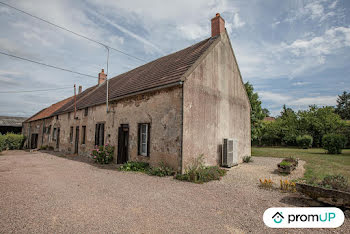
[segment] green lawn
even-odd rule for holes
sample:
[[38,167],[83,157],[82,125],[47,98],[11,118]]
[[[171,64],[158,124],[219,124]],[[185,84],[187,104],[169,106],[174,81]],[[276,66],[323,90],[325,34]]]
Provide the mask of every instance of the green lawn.
[[304,175],[304,179],[311,183],[316,182],[322,180],[325,175],[332,174],[341,174],[345,176],[350,180],[350,150],[348,149],[342,151],[342,154],[336,155],[330,155],[325,153],[325,150],[317,148],[313,149],[284,148],[280,147],[252,147],[252,156],[263,157],[278,157],[282,158],[289,157],[294,157],[306,161],[306,165],[305,167],[306,171]]

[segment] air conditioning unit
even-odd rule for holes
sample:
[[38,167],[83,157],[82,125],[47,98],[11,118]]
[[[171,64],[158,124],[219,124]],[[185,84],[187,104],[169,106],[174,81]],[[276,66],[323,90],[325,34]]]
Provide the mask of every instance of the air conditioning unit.
[[238,164],[237,149],[237,141],[233,139],[225,138],[224,140],[223,138],[222,157],[222,166],[225,167],[229,167],[229,168]]

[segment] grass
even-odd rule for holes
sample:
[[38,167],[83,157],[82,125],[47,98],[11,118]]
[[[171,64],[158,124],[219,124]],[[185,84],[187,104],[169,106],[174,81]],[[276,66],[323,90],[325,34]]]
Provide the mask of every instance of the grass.
[[306,161],[305,169],[306,169],[303,179],[307,182],[313,184],[321,181],[327,175],[334,175],[341,174],[350,180],[350,149],[346,149],[342,151],[342,154],[334,155],[326,154],[324,149],[317,148],[307,149],[292,148],[274,147],[252,147],[252,156],[261,157],[273,157],[284,158],[291,157],[298,158],[302,160]]

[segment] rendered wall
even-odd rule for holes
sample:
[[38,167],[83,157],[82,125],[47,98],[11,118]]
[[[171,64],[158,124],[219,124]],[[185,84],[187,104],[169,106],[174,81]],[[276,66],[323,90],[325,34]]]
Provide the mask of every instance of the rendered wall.
[[242,156],[251,155],[250,107],[248,98],[239,74],[238,67],[234,58],[226,33],[223,33],[220,40],[204,59],[186,79],[184,83],[184,113],[183,136],[183,160],[182,164],[183,168],[192,163],[194,159],[203,153],[205,162],[207,165],[219,165],[221,162],[221,146],[223,142],[223,138],[232,138],[237,140],[239,162],[242,162]]

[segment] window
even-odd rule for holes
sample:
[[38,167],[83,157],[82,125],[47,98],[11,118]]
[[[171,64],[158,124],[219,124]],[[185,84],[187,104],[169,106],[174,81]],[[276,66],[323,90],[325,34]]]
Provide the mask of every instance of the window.
[[56,140],[56,130],[58,129],[54,128],[53,129],[53,135],[52,136],[53,140]]
[[84,109],[84,116],[88,116],[88,107]]
[[80,143],[85,144],[86,138],[86,126],[82,126],[82,142]]
[[56,115],[56,120],[58,120],[58,115]]
[[148,123],[143,123],[138,125],[138,154],[144,156],[149,156],[150,142],[150,124]]
[[70,127],[70,143],[74,142],[73,141],[73,127],[74,126]]
[[71,112],[68,112],[68,121],[70,118]]
[[100,145],[104,145],[104,123],[98,123],[97,125],[96,123],[95,136],[95,145],[102,146]]
[[51,130],[51,125],[49,125],[46,130],[48,131],[45,133],[50,134]]

